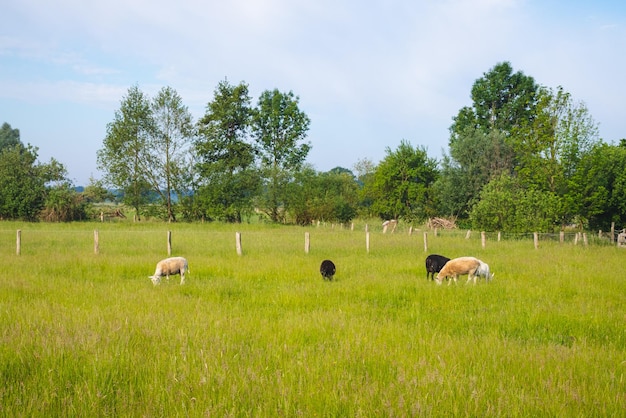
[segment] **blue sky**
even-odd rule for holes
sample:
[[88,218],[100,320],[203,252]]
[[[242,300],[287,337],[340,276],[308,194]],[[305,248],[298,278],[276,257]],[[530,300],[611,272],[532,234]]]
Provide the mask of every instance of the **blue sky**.
[[292,91],[300,97],[300,107],[312,119],[308,139],[313,147],[307,160],[322,172],[338,166],[352,169],[357,161],[366,158],[378,164],[388,147],[393,150],[405,139],[415,146],[423,146],[434,159],[447,152],[449,125],[461,107],[471,104],[470,93],[472,83],[499,62],[507,61],[542,85],[554,88],[561,86],[586,105],[599,127],[600,136],[611,144],[626,136],[626,1],[467,0],[306,1],[294,0],[131,0],[4,0],[0,5],[0,123],[7,122],[20,130],[22,141],[38,147],[40,162],[53,157],[65,165],[75,185],[85,185],[90,177],[101,178],[96,168],[96,151],[101,148],[106,129],[128,88],[135,85],[152,97],[164,86],[175,88],[196,120],[202,116],[218,82],[227,78],[231,84],[248,83],[254,104],[263,90]]

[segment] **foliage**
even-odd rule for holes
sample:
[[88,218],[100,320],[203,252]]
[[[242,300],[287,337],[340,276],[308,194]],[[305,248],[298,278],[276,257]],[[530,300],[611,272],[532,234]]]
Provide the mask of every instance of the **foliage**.
[[255,149],[248,137],[252,112],[250,105],[251,99],[248,92],[248,87],[244,82],[232,87],[226,80],[219,83],[215,91],[213,101],[209,102],[204,117],[198,122],[199,136],[194,144],[198,161],[197,166],[200,177],[195,203],[199,211],[208,218],[231,222],[241,222],[244,215],[253,211],[253,199],[259,193],[260,175],[255,166]]
[[40,211],[43,207],[46,199],[47,189],[47,183],[65,180],[65,168],[53,158],[49,163],[43,164],[37,163],[38,149],[29,145],[25,146],[21,144],[6,147],[0,151],[0,219],[20,219],[32,221],[37,220]]
[[56,185],[49,190],[47,194],[44,207],[40,215],[40,219],[50,222],[66,222],[83,220],[87,219],[87,204],[83,195],[75,191],[72,185],[68,182],[63,182]]
[[470,214],[473,229],[490,231],[525,232],[531,231],[540,232],[552,232],[557,224],[558,225],[561,203],[560,199],[554,193],[525,187],[518,179],[506,173],[488,183],[481,192],[480,199],[473,208]]
[[114,120],[107,125],[107,134],[103,142],[103,147],[97,153],[98,168],[104,173],[104,179],[105,183],[123,192],[123,202],[134,208],[139,220],[142,206],[149,202],[150,185],[144,170],[148,158],[147,147],[156,130],[148,97],[136,86],[132,86],[128,91],[126,96],[122,99],[120,109],[116,110]]
[[98,151],[98,166],[105,174],[105,182],[110,185],[123,191],[123,201],[134,208],[139,217],[142,207],[151,201],[151,196],[157,196],[164,207],[164,217],[169,221],[175,221],[174,194],[179,200],[187,193],[191,177],[191,164],[188,145],[194,135],[192,119],[187,107],[183,105],[181,98],[175,90],[169,87],[163,87],[152,101],[136,86],[132,86],[122,101],[120,109],[116,111],[114,121],[107,125],[107,135],[103,142],[103,148]]
[[432,198],[430,194],[430,188],[437,178],[437,165],[435,160],[428,157],[425,149],[419,147],[413,148],[408,141],[403,140],[395,151],[387,148],[385,157],[376,168],[372,183],[367,186],[369,195],[373,197],[372,209],[381,219],[403,219],[409,222],[424,220],[433,213]]
[[176,220],[173,198],[174,193],[178,201],[189,192],[189,183],[192,178],[189,145],[194,135],[194,129],[191,115],[187,107],[183,105],[181,98],[175,90],[169,87],[163,87],[152,101],[152,114],[155,130],[147,145],[145,162],[143,162],[143,170],[153,192],[157,194],[164,206],[166,219],[171,222]]
[[19,129],[13,129],[9,123],[4,122],[0,128],[0,151],[6,148],[21,144],[23,145],[20,139],[20,134]]
[[487,131],[475,128],[466,128],[463,132],[458,134],[455,141],[451,141],[449,155],[444,155],[442,162],[441,174],[434,186],[436,199],[436,205],[439,213],[451,216],[466,218],[472,207],[479,199],[480,192],[486,183],[504,173],[510,173],[513,168],[514,153],[505,135],[500,131],[494,129]]
[[103,181],[90,177],[89,182],[87,186],[85,186],[83,193],[82,191],[83,199],[88,203],[100,203],[108,201],[112,201],[116,198],[111,192],[104,187]]
[[475,81],[471,90],[472,106],[462,108],[454,119],[453,124],[450,129],[451,133],[450,146],[468,129],[478,129],[486,133],[495,130],[508,134],[514,131],[519,124],[528,121],[532,121],[536,114],[536,98],[538,87],[533,78],[519,71],[514,74],[511,64],[507,62],[502,62],[497,64],[480,78]]
[[291,92],[283,93],[275,89],[271,91],[267,90],[260,95],[257,108],[253,110],[252,123],[252,131],[260,157],[264,184],[263,193],[259,201],[260,205],[266,212],[272,221],[276,222],[282,220],[286,211],[288,184],[292,179],[295,172],[301,168],[311,147],[310,143],[304,142],[309,128],[310,120],[306,114],[298,108],[299,98]]
[[474,83],[471,90],[472,106],[461,109],[450,127],[449,155],[444,155],[440,180],[435,186],[437,193],[437,207],[439,213],[466,218],[474,205],[478,200],[481,189],[490,181],[503,173],[512,173],[515,167],[517,156],[511,140],[513,133],[517,131],[520,125],[529,123],[536,117],[537,95],[538,87],[533,78],[519,71],[514,73],[510,62],[503,62],[497,64]]
[[366,218],[371,218],[375,216],[375,214],[372,209],[374,197],[369,194],[372,189],[371,184],[374,180],[374,176],[376,169],[376,165],[371,160],[364,158],[365,159],[358,160],[353,167],[355,172],[357,184],[359,185],[359,202],[357,210],[359,216]]
[[536,116],[531,120],[521,121],[520,125],[512,139],[519,160],[516,170],[525,183],[534,187],[563,195],[567,193],[567,182],[576,171],[578,164],[584,156],[599,142],[597,126],[583,103],[574,103],[571,95],[559,87],[556,91],[546,88],[540,88]]
[[589,228],[609,230],[613,221],[618,225],[626,225],[626,145],[616,146],[602,143],[594,147],[592,151],[583,156],[574,175],[570,180],[569,185],[570,191],[568,205],[572,214],[580,217]]
[[338,167],[325,173],[319,173],[309,166],[296,173],[294,181],[288,194],[289,198],[288,206],[297,224],[306,226],[315,220],[342,223],[346,223],[352,220],[356,215],[356,209],[358,198],[357,184],[352,173],[348,170]]

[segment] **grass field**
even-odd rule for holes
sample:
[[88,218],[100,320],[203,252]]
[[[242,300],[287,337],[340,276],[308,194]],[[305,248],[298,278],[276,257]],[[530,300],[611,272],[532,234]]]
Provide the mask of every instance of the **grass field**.
[[[326,226],[308,228],[262,225],[92,223],[67,225],[0,223],[0,259],[4,267],[0,284],[0,416],[15,417],[177,416],[324,417],[421,416],[623,416],[626,409],[626,250],[607,246],[544,242],[536,250],[531,240],[491,241],[482,249],[479,237],[466,240],[461,232],[429,234],[429,252],[451,256],[474,255],[489,263],[496,277],[490,284],[438,286],[425,279],[423,235],[399,230],[393,235],[371,230],[369,254],[365,249],[364,225],[357,225],[354,231]],[[158,260],[165,257],[167,230],[172,231],[173,255],[187,256],[191,270],[186,285],[180,287],[178,275],[156,287],[148,280]],[[331,258],[338,267],[334,282],[323,282],[318,270],[322,259]],[[243,257],[235,253],[235,231],[242,232]],[[311,232],[311,252],[304,253],[304,232]],[[21,256],[16,255],[16,232],[22,230]],[[94,255],[94,229],[99,230],[100,252]]]

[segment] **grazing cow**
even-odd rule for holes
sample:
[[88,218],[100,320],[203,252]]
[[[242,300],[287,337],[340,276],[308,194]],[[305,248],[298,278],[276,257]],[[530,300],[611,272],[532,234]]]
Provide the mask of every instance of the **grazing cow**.
[[336,268],[334,263],[330,260],[324,260],[321,264],[320,268],[320,272],[324,280],[327,280],[332,281],[334,275],[336,271]]
[[168,281],[170,275],[180,274],[181,280],[180,284],[183,285],[185,282],[185,273],[189,271],[188,263],[186,259],[182,257],[172,257],[160,261],[157,263],[155,272],[153,276],[149,276],[155,286],[161,283],[161,277],[166,276]]
[[494,276],[489,271],[489,265],[474,257],[460,257],[448,261],[444,267],[440,271],[437,276],[436,281],[437,285],[441,285],[444,278],[449,277],[453,279],[456,284],[459,275],[468,275],[467,284],[472,278],[475,284],[477,276],[483,276],[488,280]]
[[427,279],[434,280],[434,274],[439,272],[450,259],[444,256],[439,255],[435,254],[432,254],[426,257],[425,263],[427,274]]

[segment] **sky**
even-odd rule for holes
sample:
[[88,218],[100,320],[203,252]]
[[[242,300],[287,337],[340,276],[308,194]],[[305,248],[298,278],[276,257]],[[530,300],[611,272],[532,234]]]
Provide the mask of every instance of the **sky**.
[[404,140],[425,149],[430,157],[440,159],[448,151],[449,127],[460,108],[472,105],[470,94],[473,83],[503,60],[550,89],[561,86],[589,110],[605,143],[616,143],[626,136],[626,7],[624,0],[605,1],[561,0],[219,0],[3,0],[0,4],[0,122],[19,129],[22,142],[37,147],[40,163],[55,159],[64,164],[74,185],[83,185],[104,175],[97,170],[96,154],[125,95],[133,85],[152,98],[165,86],[176,90],[196,121],[204,114],[219,82],[226,79],[231,84],[247,83],[254,105],[264,90],[292,91],[299,99],[299,106],[311,119],[307,140],[313,145],[306,161],[322,172],[340,166],[351,170],[358,161],[367,159],[377,164]]

